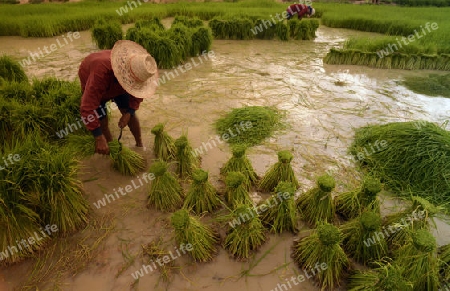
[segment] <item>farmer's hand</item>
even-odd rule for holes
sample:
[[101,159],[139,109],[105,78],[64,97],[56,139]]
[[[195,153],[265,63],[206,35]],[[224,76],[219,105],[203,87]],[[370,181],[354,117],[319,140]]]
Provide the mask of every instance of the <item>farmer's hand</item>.
[[122,114],[122,117],[120,119],[118,124],[119,128],[123,128],[127,125],[128,125],[131,115],[131,114],[127,112],[127,113]]
[[104,135],[101,135],[95,138],[95,152],[101,154],[105,155],[109,154],[109,149],[108,144]]

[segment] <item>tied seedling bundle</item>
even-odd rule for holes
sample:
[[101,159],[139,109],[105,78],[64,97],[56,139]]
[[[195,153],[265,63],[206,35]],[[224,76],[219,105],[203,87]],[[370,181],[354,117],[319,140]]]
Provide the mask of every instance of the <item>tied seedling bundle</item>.
[[360,217],[358,217],[340,227],[342,233],[343,241],[342,245],[345,251],[353,258],[357,261],[366,264],[372,261],[382,260],[381,259],[388,254],[388,246],[384,235],[381,231],[382,219],[378,213],[372,212],[363,212]]
[[191,50],[191,56],[197,56],[201,54],[210,50],[212,43],[213,38],[211,30],[207,27],[197,27],[199,28],[194,28],[194,30],[191,37],[192,41]]
[[184,203],[184,208],[192,210],[194,213],[199,214],[206,212],[212,213],[212,211],[216,209],[220,206],[221,202],[214,187],[208,180],[208,172],[201,169],[197,169],[193,171],[192,177],[193,181],[187,193]]
[[240,108],[236,108],[222,118],[218,120],[215,125],[219,135],[230,144],[238,144],[236,143],[246,144],[249,146],[253,146],[259,144],[269,137],[273,135],[274,131],[282,128],[280,112],[275,108],[271,107],[255,106],[247,106]]
[[194,169],[198,168],[199,161],[197,157],[195,156],[186,136],[183,135],[175,141],[176,151],[177,167],[177,171],[178,175],[182,178],[186,178],[191,176]]
[[150,167],[149,172],[154,174],[155,178],[152,182],[150,188],[148,198],[148,206],[153,206],[157,209],[163,211],[172,211],[178,208],[182,203],[182,187],[174,176],[168,171],[168,167],[166,162],[162,161],[155,161]]
[[164,124],[160,123],[152,127],[151,133],[155,135],[153,149],[156,157],[164,161],[168,161],[175,158],[176,153],[176,149],[174,140],[164,129]]
[[349,277],[349,282],[347,288],[348,291],[400,291],[398,290],[413,291],[412,284],[405,280],[403,276],[404,270],[402,267],[395,264],[385,263],[378,263],[377,267],[371,270],[367,271],[357,271]]
[[113,168],[123,175],[134,176],[145,169],[146,165],[145,159],[139,154],[135,152],[127,147],[122,145],[119,141],[115,140],[108,143],[110,151],[110,156],[112,163]]
[[1,78],[7,81],[23,82],[27,82],[28,78],[25,72],[18,62],[17,62],[10,57],[6,55],[2,55],[1,57],[0,55],[0,78]]
[[266,240],[266,231],[260,219],[254,209],[248,205],[238,205],[230,214],[225,217],[231,227],[228,231],[224,243],[224,248],[234,257],[238,259],[247,259],[250,257],[251,253],[257,250],[263,245]]
[[197,17],[192,17],[176,15],[171,27],[174,25],[179,24],[181,24],[189,28],[195,28],[203,26],[203,21]]
[[280,182],[291,182],[294,186],[296,190],[299,186],[299,183],[295,176],[294,172],[290,163],[294,157],[290,151],[279,151],[278,154],[278,162],[276,163],[269,169],[261,180],[259,186],[261,190],[269,192],[274,190],[274,189],[278,184]]
[[206,262],[211,260],[217,252],[216,244],[218,243],[218,236],[212,229],[200,222],[199,218],[192,216],[190,216],[187,210],[181,209],[172,214],[171,219],[171,223],[175,230],[175,239],[178,244],[190,244],[194,247],[189,253],[195,262]]
[[352,219],[356,217],[361,214],[365,210],[370,210],[380,214],[380,203],[377,197],[377,195],[382,189],[380,181],[378,179],[368,176],[366,176],[360,189],[348,192],[343,193],[335,198],[336,212],[340,215],[347,220]]
[[233,209],[239,205],[244,204],[253,205],[253,203],[246,188],[244,183],[245,179],[244,173],[236,172],[229,172],[225,180],[226,187],[225,200]]
[[397,249],[407,243],[410,238],[409,236],[412,230],[416,230],[423,229],[430,230],[432,226],[435,227],[434,217],[443,210],[443,207],[435,206],[425,199],[417,196],[413,196],[411,205],[402,211],[386,217],[384,224],[384,228],[390,231],[387,240],[391,249]]
[[99,49],[112,49],[115,43],[123,38],[122,31],[121,23],[116,21],[107,20],[102,19],[98,19],[94,25],[91,32],[92,38],[97,45]]
[[440,247],[438,250],[440,265],[440,274],[442,279],[447,282],[450,280],[450,244],[448,244]]
[[241,144],[237,144],[232,147],[232,156],[228,162],[224,166],[221,170],[221,174],[226,175],[230,172],[240,172],[244,174],[245,178],[244,183],[247,189],[250,190],[252,184],[256,182],[258,177],[252,166],[250,161],[246,155],[246,149],[247,149],[246,145]]
[[355,134],[355,139],[351,148],[352,155],[356,153],[362,148],[370,144],[374,144],[378,141],[386,141],[387,147],[383,150],[374,152],[363,160],[365,167],[375,175],[383,179],[387,185],[400,194],[408,197],[412,194],[426,198],[438,205],[448,204],[450,200],[450,184],[448,180],[450,173],[450,132],[430,122],[422,121],[413,122],[397,122],[380,125],[369,126],[358,129]]
[[335,182],[334,178],[328,175],[323,175],[317,179],[317,186],[304,194],[299,196],[296,203],[299,211],[306,221],[311,225],[316,225],[322,222],[330,222],[334,220],[335,210],[331,192],[335,187]]
[[[262,219],[267,226],[275,233],[281,233],[284,231],[297,232],[297,223],[299,216],[297,211],[294,197],[296,189],[292,183],[288,182],[280,182],[276,188],[275,193],[269,198],[264,203],[269,209],[262,214]],[[276,205],[272,205],[272,203],[276,203]]]
[[252,20],[246,17],[229,17],[225,18],[217,16],[209,21],[209,26],[215,39],[222,39],[245,40],[252,39],[255,35],[251,32],[254,27],[254,24]]
[[439,263],[437,253],[436,239],[426,230],[423,229],[411,232],[411,241],[399,249],[395,253],[395,263],[403,267],[404,267],[404,277],[413,284],[413,290],[422,291],[430,291],[438,290],[439,286],[439,279],[438,275],[439,269]]
[[330,224],[324,224],[317,227],[310,236],[302,238],[301,240],[294,242],[293,252],[292,256],[296,264],[307,271],[312,269],[319,264],[325,263],[327,268],[315,274],[322,290],[333,290],[335,287],[340,285],[340,280],[344,273],[349,267],[349,261],[344,251],[340,246],[341,238],[341,234],[338,228]]
[[67,145],[70,150],[75,153],[79,156],[85,158],[83,157],[88,157],[94,155],[95,153],[95,138],[92,134],[80,135],[70,134],[67,139]]

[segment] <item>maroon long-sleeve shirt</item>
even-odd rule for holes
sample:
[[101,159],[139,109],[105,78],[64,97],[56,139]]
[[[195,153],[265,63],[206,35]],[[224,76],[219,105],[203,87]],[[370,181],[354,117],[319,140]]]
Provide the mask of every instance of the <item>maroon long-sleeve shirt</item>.
[[307,12],[308,14],[308,6],[303,4],[293,4],[289,6],[286,11],[290,14],[292,15],[296,14],[298,15],[298,19],[301,19]]
[[[78,74],[80,79],[83,95],[82,95],[80,111],[83,121],[88,129],[96,135],[101,134],[99,116],[95,111],[101,104],[118,96],[126,92],[118,82],[113,73],[111,62],[111,50],[105,50],[93,53],[87,56],[81,63]],[[143,99],[130,95],[129,104],[129,109],[137,110]]]

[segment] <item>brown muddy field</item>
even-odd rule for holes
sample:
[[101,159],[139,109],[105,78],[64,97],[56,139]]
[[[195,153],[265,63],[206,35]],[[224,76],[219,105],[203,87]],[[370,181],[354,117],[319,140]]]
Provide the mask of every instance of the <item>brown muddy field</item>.
[[[143,154],[150,164],[154,157],[151,149],[153,140],[150,130],[156,123],[167,122],[166,129],[175,137],[186,131],[194,149],[216,138],[213,122],[233,108],[249,105],[275,106],[285,111],[288,129],[278,133],[260,145],[249,149],[248,154],[258,174],[262,175],[276,160],[276,151],[284,149],[294,150],[293,168],[302,185],[299,194],[311,188],[316,177],[327,171],[335,176],[338,183],[337,193],[356,187],[360,177],[347,153],[347,149],[353,139],[353,129],[367,124],[420,119],[442,122],[450,115],[450,100],[417,95],[396,83],[407,75],[425,75],[430,72],[416,72],[324,65],[322,59],[330,47],[342,44],[348,36],[363,33],[320,26],[315,41],[213,41],[211,58],[201,60],[192,58],[193,69],[172,78],[159,87],[154,97],[143,102],[139,112],[146,149],[135,149],[131,133],[127,130],[124,134],[124,143]],[[167,250],[175,250],[175,243],[167,214],[146,208],[146,187],[141,187],[99,209],[92,204],[119,187],[130,185],[133,179],[119,175],[110,168],[109,159],[97,155],[82,162],[80,176],[92,208],[90,222],[86,229],[66,238],[59,238],[36,258],[0,270],[0,291],[25,290],[57,290],[74,291],[97,290],[113,291],[136,290],[202,290],[206,291],[233,290],[270,291],[294,275],[303,274],[290,259],[290,248],[296,236],[290,234],[272,235],[261,250],[248,262],[239,262],[229,258],[222,247],[213,262],[193,264],[184,255],[176,260],[171,283],[167,284],[161,280],[160,271],[153,271],[136,281],[131,275],[143,265],[142,246],[161,236]],[[68,80],[75,80],[79,63],[89,53],[97,50],[90,38],[89,32],[81,32],[81,38],[39,60],[26,68],[27,73],[38,78],[51,75]],[[0,37],[0,51],[21,59],[42,47],[56,42],[56,38],[38,38]],[[217,143],[202,154],[202,167],[210,172],[210,179],[218,189],[223,189],[218,171],[231,155],[227,143]],[[450,243],[449,226],[438,221],[438,244]],[[291,289],[296,290],[320,290],[308,279]],[[400,205],[386,195],[384,211],[395,211]],[[113,111],[112,125],[118,124],[118,111]],[[256,200],[266,198],[268,194],[252,193]],[[113,135],[118,135],[118,129],[113,126]],[[163,69],[160,76],[171,72]]]

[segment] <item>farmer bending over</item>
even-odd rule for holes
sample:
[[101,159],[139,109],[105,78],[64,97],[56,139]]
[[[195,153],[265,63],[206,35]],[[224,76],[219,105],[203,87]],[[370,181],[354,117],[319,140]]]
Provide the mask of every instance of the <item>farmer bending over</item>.
[[108,142],[113,141],[108,125],[106,102],[112,100],[116,103],[122,115],[118,124],[119,128],[128,126],[136,141],[136,146],[142,147],[141,130],[138,118],[135,113],[143,99],[150,97],[154,94],[157,86],[158,72],[155,60],[145,49],[136,43],[126,40],[117,41],[112,50],[105,50],[88,55],[81,63],[78,74],[80,79],[83,94],[81,101],[80,111],[83,122],[95,137],[95,153],[109,154]]
[[296,14],[298,15],[298,18],[300,21],[305,14],[308,18],[311,16],[315,14],[315,9],[310,6],[309,6],[302,4],[293,4],[288,7],[286,11],[287,13],[287,17],[288,21],[290,19]]

